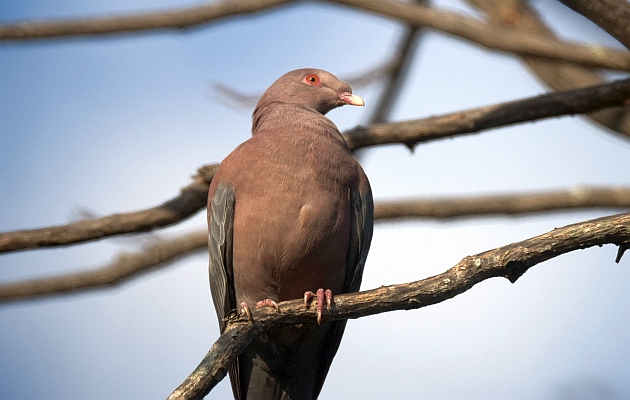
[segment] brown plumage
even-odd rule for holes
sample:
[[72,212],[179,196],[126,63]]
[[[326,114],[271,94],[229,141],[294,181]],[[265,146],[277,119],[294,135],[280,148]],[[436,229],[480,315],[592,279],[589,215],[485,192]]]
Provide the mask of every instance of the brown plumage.
[[[358,291],[372,235],[373,206],[370,185],[361,167],[351,154],[337,128],[324,114],[332,109],[346,104],[363,105],[363,100],[352,94],[349,86],[328,72],[314,69],[302,69],[290,72],[278,79],[262,96],[253,114],[253,136],[237,148],[223,161],[210,186],[208,207],[211,292],[222,332],[225,327],[223,319],[230,310],[259,306],[303,297],[306,292],[328,289],[337,294]],[[346,320],[278,329],[254,340],[230,369],[230,378],[235,398],[255,400],[276,399],[308,400],[317,398],[344,331]],[[324,291],[317,295],[320,313],[325,300]]]

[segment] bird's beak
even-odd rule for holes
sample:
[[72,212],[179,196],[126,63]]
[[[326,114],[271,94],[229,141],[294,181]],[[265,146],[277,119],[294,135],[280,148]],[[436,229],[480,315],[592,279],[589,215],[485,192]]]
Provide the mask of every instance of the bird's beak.
[[347,104],[355,106],[364,106],[364,100],[360,97],[351,93],[347,92],[342,92],[344,93],[340,93],[339,98],[341,101]]

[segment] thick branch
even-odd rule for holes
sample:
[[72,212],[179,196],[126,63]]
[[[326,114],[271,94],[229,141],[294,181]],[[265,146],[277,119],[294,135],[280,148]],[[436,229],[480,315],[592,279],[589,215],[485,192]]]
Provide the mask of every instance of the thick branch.
[[[358,293],[335,296],[332,315],[324,315],[325,320],[357,318],[389,311],[415,309],[439,303],[465,292],[481,281],[494,277],[504,277],[514,282],[532,266],[565,253],[598,245],[609,244],[621,245],[630,242],[630,213],[627,213],[588,221],[563,227],[536,237],[464,258],[458,264],[441,274],[411,283],[386,286]],[[315,318],[312,308],[306,310],[301,299],[279,303],[280,313],[256,309],[255,322],[251,324],[242,318],[232,317],[227,329],[217,341],[195,371],[169,396],[169,400],[180,399],[201,399],[224,377],[229,366],[243,349],[260,333],[277,327],[298,324],[314,324]]]
[[[533,57],[523,57],[524,61],[535,74],[550,87],[557,91],[562,91],[601,84],[606,82],[596,71],[576,65]],[[548,28],[538,15],[528,5],[527,1],[517,0],[467,0],[471,3],[485,11],[493,21],[509,26],[516,27],[524,31],[523,35],[528,35],[533,32],[551,37],[555,37],[550,28]],[[606,109],[586,114],[589,118],[621,135],[626,139],[630,138],[630,107],[626,107]]]
[[[603,85],[566,92],[555,93],[433,117],[408,121],[377,124],[367,127],[358,127],[344,133],[344,138],[352,150],[364,147],[395,143],[403,143],[412,148],[416,143],[473,133],[487,129],[562,115],[588,112],[598,109],[623,104],[630,99],[630,79]],[[98,239],[114,235],[145,231],[169,225],[185,219],[206,206],[208,185],[219,165],[202,167],[195,182],[182,190],[182,194],[160,206],[140,211],[113,215],[66,225],[39,229],[0,233],[0,253],[5,252],[51,246],[58,246]]]
[[83,290],[116,285],[154,269],[160,267],[189,255],[194,252],[204,250],[207,245],[207,231],[190,233],[177,238],[159,239],[141,252],[130,254],[122,253],[112,264],[93,270],[80,272],[61,276],[36,279],[0,285],[0,303],[5,302],[73,292]]
[[599,0],[595,1],[589,0],[559,0],[564,4],[592,21],[611,35],[628,48],[630,48],[630,3],[626,0]]
[[522,30],[508,28],[484,22],[452,12],[389,0],[326,0],[332,3],[342,4],[401,20],[413,26],[432,28],[474,42],[491,49],[503,51],[525,56],[533,56],[576,63],[587,66],[630,71],[630,53],[601,46],[589,46],[569,43],[558,40],[554,38],[532,32],[524,35]]
[[502,103],[444,115],[414,120],[379,124],[366,127],[358,127],[346,132],[344,136],[351,149],[385,144],[403,143],[411,148],[418,143],[449,137],[473,133],[492,128],[528,121],[534,121],[555,116],[584,113],[604,108],[626,104],[630,98],[630,78],[608,84],[570,91],[547,94],[510,102]]
[[[208,187],[209,183],[198,178],[195,182],[184,188],[178,196],[156,207],[140,211],[116,214],[100,218],[81,221],[65,225],[29,230],[0,233],[0,252],[5,252],[52,246],[60,246],[103,238],[108,236],[147,231],[177,223],[195,213],[206,206]],[[203,166],[205,175],[213,175],[219,165]]]
[[229,17],[262,11],[292,2],[294,0],[226,0],[217,2],[207,2],[201,5],[173,10],[159,12],[77,19],[73,20],[59,20],[24,22],[13,24],[0,25],[0,40],[18,40],[78,36],[112,34],[161,29],[179,29],[188,28]]

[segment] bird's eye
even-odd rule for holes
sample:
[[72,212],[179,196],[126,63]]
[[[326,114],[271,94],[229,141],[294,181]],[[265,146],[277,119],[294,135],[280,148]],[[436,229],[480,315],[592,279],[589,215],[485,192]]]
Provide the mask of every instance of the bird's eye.
[[308,84],[315,86],[320,86],[321,84],[320,78],[316,75],[314,74],[310,74],[305,77],[304,82],[306,82]]

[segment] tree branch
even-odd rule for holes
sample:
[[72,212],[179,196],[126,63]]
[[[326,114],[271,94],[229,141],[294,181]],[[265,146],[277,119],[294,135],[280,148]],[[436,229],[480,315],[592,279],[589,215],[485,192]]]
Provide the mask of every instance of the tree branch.
[[[386,78],[385,86],[376,103],[375,111],[370,117],[369,124],[384,122],[388,120],[395,103],[399,95],[407,76],[420,40],[422,36],[422,28],[414,27],[406,27],[402,35],[392,58],[390,72]],[[416,0],[415,3],[424,5],[427,0]]]
[[432,28],[476,43],[491,49],[508,52],[523,56],[533,56],[576,63],[587,66],[630,71],[630,53],[601,46],[591,46],[575,44],[561,41],[554,38],[532,32],[524,35],[522,30],[509,28],[484,22],[452,12],[389,0],[326,0],[332,3],[341,4],[397,19],[413,26]]
[[[606,82],[600,75],[593,70],[572,64],[533,57],[524,57],[523,60],[534,73],[547,85],[557,91],[563,91],[600,84]],[[524,35],[529,35],[531,31],[551,37],[556,37],[535,12],[528,6],[527,2],[516,0],[512,1],[498,0],[467,0],[472,4],[483,10],[494,21],[509,26],[513,26],[525,31]],[[626,139],[630,139],[630,107],[626,106],[619,108],[612,108],[590,113],[585,116],[621,135]]]
[[[456,265],[443,273],[426,279],[404,284],[386,286],[362,292],[336,296],[334,300],[333,312],[323,316],[328,321],[362,317],[390,311],[416,309],[439,303],[465,292],[478,283],[493,277],[505,277],[513,283],[532,266],[563,254],[580,249],[606,244],[624,245],[630,242],[630,213],[587,221],[563,227],[529,239],[464,258]],[[314,324],[316,319],[311,306],[307,310],[303,305],[303,299],[279,303],[280,313],[264,309],[256,309],[254,324],[234,315],[228,319],[228,327],[215,343],[199,365],[167,399],[202,399],[225,376],[230,365],[240,353],[258,334],[278,327],[299,324]]]
[[593,22],[611,35],[628,48],[630,48],[630,13],[630,3],[626,0],[600,0],[596,1],[588,0],[559,0],[564,4]]
[[[624,210],[630,208],[630,188],[577,187],[572,189],[550,192],[528,193],[504,195],[473,196],[454,198],[438,198],[401,201],[379,202],[375,204],[375,221],[385,221],[395,219],[426,218],[444,219],[449,218],[481,216],[527,214],[560,210],[601,208],[611,209],[618,208]],[[131,254],[121,254],[115,262],[110,265],[94,270],[58,276],[11,283],[0,284],[0,303],[45,297],[51,295],[68,294],[100,287],[117,285],[137,277],[140,273],[172,263],[197,251],[207,251],[207,230],[200,231],[169,239],[162,239],[139,252]]]
[[[341,4],[397,19],[416,27],[425,26],[480,44],[488,48],[509,52],[525,56],[533,56],[573,62],[588,66],[620,70],[630,70],[630,53],[599,46],[589,46],[567,43],[538,34],[523,35],[521,31],[484,23],[472,18],[451,12],[389,0],[326,0],[332,3]],[[168,11],[118,16],[52,21],[28,22],[0,25],[0,40],[20,40],[75,36],[98,35],[160,29],[180,29],[192,27],[229,17],[250,13],[258,12],[290,3],[291,0],[225,0],[220,2]]]
[[630,209],[630,188],[576,187],[572,189],[546,192],[496,195],[420,199],[402,201],[376,202],[375,207],[375,219],[382,220],[397,219],[426,218],[445,219],[449,218],[500,215],[518,215],[574,209],[601,208],[609,208]]
[[96,35],[115,34],[162,29],[179,29],[190,28],[202,24],[227,18],[261,11],[280,6],[295,1],[293,0],[225,0],[217,2],[205,3],[201,5],[166,11],[145,13],[65,20],[37,21],[0,25],[0,40],[21,40]]
[[258,334],[262,332],[258,321],[254,324],[247,324],[241,321],[237,322],[236,321],[229,324],[223,333],[217,340],[194,371],[186,378],[182,384],[170,394],[167,400],[201,400],[226,376],[230,365],[234,362],[236,358]]
[[403,143],[411,149],[418,143],[460,135],[475,133],[483,130],[562,115],[585,113],[603,108],[626,104],[630,98],[630,78],[607,84],[569,91],[547,94],[514,101],[437,116],[414,120],[377,124],[366,127],[358,127],[345,132],[343,136],[351,149],[386,144]]
[[[344,138],[352,150],[364,147],[386,144],[403,143],[412,149],[417,143],[478,132],[487,129],[562,115],[589,112],[597,109],[624,104],[630,99],[630,78],[603,85],[566,92],[553,93],[444,115],[408,121],[377,124],[366,127],[358,127],[344,133]],[[219,165],[212,165],[200,168],[194,183],[184,188],[179,196],[156,207],[135,212],[123,213],[61,226],[19,231],[0,233],[0,253],[34,248],[65,245],[99,239],[114,235],[146,231],[176,223],[190,216],[206,206],[208,185]]]
[[[206,206],[207,199],[208,183],[197,177],[194,182],[181,190],[181,194],[159,206],[140,211],[116,214],[100,218],[81,221],[65,225],[28,230],[0,233],[0,253],[5,252],[43,247],[66,245],[99,239],[109,236],[147,231],[177,223],[190,216]],[[203,167],[205,176],[213,175],[219,165],[212,165]]]
[[64,275],[56,277],[50,277],[5,284],[0,285],[0,303],[11,301],[27,299],[59,294],[65,294],[82,290],[118,285],[141,274],[166,265],[198,251],[204,250],[207,246],[207,232],[206,230],[186,234],[176,238],[164,239],[159,239],[154,243],[146,247],[143,251],[136,253],[121,253],[113,263],[97,269]]

